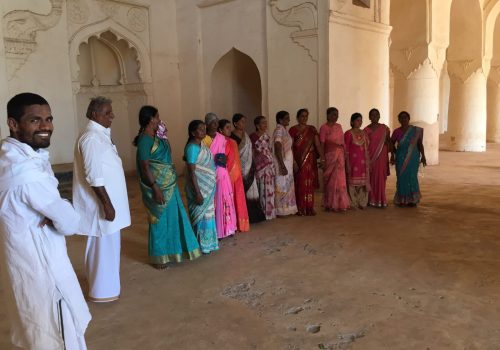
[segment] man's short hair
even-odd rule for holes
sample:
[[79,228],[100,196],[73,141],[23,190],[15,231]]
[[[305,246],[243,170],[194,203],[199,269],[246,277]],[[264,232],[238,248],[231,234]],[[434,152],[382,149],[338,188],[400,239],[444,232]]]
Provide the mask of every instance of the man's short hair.
[[99,112],[105,104],[106,105],[111,104],[112,100],[103,96],[96,96],[98,97],[91,98],[87,111],[86,116],[88,119],[91,119],[93,111],[94,112]]
[[7,114],[8,118],[12,118],[19,122],[21,118],[25,113],[25,108],[32,105],[48,105],[48,102],[44,98],[37,94],[26,92],[18,94],[11,98],[7,104]]

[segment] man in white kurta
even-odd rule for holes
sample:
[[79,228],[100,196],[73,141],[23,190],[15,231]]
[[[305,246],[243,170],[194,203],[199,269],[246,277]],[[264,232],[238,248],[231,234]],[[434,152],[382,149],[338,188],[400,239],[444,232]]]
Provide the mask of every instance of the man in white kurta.
[[62,199],[57,189],[58,183],[51,169],[46,148],[49,144],[53,128],[50,108],[46,101],[38,95],[26,93],[14,96],[8,103],[8,121],[11,137],[2,140],[0,147],[0,266],[4,294],[2,299],[5,303],[11,327],[11,341],[15,346],[25,349],[41,350],[86,349],[84,337],[84,333],[91,317],[76,276],[66,251],[65,235],[76,234],[79,228],[79,217],[69,202]]
[[111,138],[110,128],[114,116],[112,111],[111,100],[103,97],[96,97],[91,100],[87,111],[88,125],[78,139],[75,148],[73,183],[73,205],[81,217],[82,234],[89,235],[85,257],[85,267],[89,285],[88,300],[96,302],[107,302],[117,300],[120,295],[120,230],[130,225],[131,221],[124,171],[121,160]]

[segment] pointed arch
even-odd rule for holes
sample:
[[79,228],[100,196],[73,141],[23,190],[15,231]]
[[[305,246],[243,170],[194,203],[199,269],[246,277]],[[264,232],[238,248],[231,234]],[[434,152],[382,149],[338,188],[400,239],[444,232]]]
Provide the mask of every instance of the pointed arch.
[[151,68],[151,62],[149,50],[145,44],[131,31],[112,20],[108,18],[108,19],[91,24],[83,27],[78,31],[72,35],[69,41],[69,50],[71,74],[72,81],[77,83],[78,79],[79,69],[77,62],[77,57],[79,54],[79,47],[81,43],[88,42],[89,38],[93,36],[99,37],[102,33],[109,31],[117,37],[117,40],[125,40],[130,47],[135,49],[138,55],[139,75],[143,83],[149,83],[152,81]]
[[493,56],[494,45],[495,25],[498,18],[500,14],[500,1],[491,1],[485,6],[484,11],[484,58],[489,61]]
[[211,92],[211,107],[213,111],[222,115],[229,117],[234,113],[239,112],[252,118],[262,113],[262,83],[261,74],[255,61],[248,55],[234,47],[232,47],[219,58],[213,66],[211,70],[210,80]]

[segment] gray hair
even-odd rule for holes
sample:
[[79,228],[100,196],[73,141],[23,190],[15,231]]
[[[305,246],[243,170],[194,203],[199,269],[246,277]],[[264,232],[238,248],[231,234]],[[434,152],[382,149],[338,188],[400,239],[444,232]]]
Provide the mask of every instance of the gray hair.
[[89,103],[86,115],[87,118],[90,119],[92,118],[92,113],[95,112],[99,112],[105,104],[106,105],[111,104],[112,100],[103,96],[98,96],[90,99],[90,103]]
[[211,112],[210,112],[205,115],[205,124],[207,125],[214,121],[215,120],[219,120],[218,116],[215,113]]

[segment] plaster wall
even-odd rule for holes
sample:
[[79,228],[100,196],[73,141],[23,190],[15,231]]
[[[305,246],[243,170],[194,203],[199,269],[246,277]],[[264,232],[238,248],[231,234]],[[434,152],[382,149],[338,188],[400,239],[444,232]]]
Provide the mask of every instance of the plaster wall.
[[[293,35],[301,29],[278,22],[271,13],[271,8],[267,6],[267,31],[266,35],[267,41],[268,100],[269,104],[268,112],[269,128],[271,133],[276,124],[275,116],[278,111],[285,110],[289,112],[291,119],[290,126],[296,124],[296,113],[299,108],[307,108],[309,112],[309,124],[319,127],[320,122],[324,120],[324,111],[320,109],[320,99],[318,81],[318,60],[323,60],[318,57],[318,47],[314,40],[324,40],[324,37],[317,39],[311,38],[311,51],[293,41]],[[289,9],[299,5],[302,1],[287,1],[278,2],[280,9]]]
[[[9,134],[8,128],[6,124],[7,122],[6,109],[5,107],[8,100],[8,91],[7,76],[5,56],[5,48],[1,41],[3,38],[3,26],[0,25],[0,136],[2,139],[8,136]],[[0,1],[0,15],[4,15],[4,3]]]
[[[231,1],[214,6],[204,6],[200,1],[188,0],[177,3],[178,46],[179,50],[181,97],[183,109],[182,115],[186,128],[189,121],[193,119],[203,119],[205,114],[211,110],[222,115],[221,117],[230,118],[241,106],[226,86],[219,86],[220,82],[213,82],[214,72],[217,62],[234,48],[247,56],[254,63],[258,70],[263,92],[261,100],[254,110],[266,110],[266,76],[265,13],[266,1]],[[227,80],[231,85],[235,80],[237,75],[235,71],[225,71],[221,74],[227,74]],[[214,88],[218,89],[217,93],[212,93]],[[222,98],[225,93],[227,98]]]
[[345,130],[350,128],[350,115],[355,112],[360,112],[364,117],[364,125],[368,124],[368,111],[372,108],[379,108],[381,115],[381,122],[389,124],[389,115],[390,111],[389,104],[389,43],[388,39],[391,28],[385,25],[346,17],[335,13],[330,22],[330,76],[329,87],[330,105],[338,107],[340,116],[339,121]]
[[[66,14],[64,10],[58,22],[54,27],[44,31],[39,31],[36,35],[37,46],[35,51],[28,56],[26,62],[8,78],[7,87],[7,100],[15,94],[28,91],[40,94],[49,101],[54,119],[54,133],[52,137],[52,145],[50,149],[51,162],[56,163],[72,162],[73,156],[73,148],[68,146],[68,140],[74,140],[76,136],[75,116],[73,112],[73,96],[71,86],[69,63],[67,55],[68,49],[66,26]],[[25,0],[23,4],[8,0],[4,5],[4,14],[12,10],[25,7],[34,12],[46,13],[50,12],[50,2],[31,1]]]

